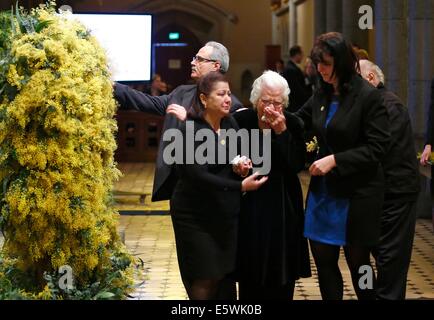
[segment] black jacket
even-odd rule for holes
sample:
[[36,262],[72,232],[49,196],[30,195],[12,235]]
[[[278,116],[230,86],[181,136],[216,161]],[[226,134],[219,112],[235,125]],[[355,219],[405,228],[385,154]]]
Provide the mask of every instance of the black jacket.
[[387,151],[390,140],[390,132],[387,112],[382,102],[380,92],[358,76],[354,76],[350,84],[351,88],[347,94],[340,98],[338,110],[325,129],[325,124],[329,103],[324,95],[317,92],[309,100],[296,114],[304,120],[306,128],[312,127],[319,144],[318,159],[334,153],[337,166],[326,177],[329,190],[338,196],[349,197],[362,197],[369,196],[378,192],[383,192],[384,181],[382,168],[380,163]]
[[[198,119],[193,121],[189,119],[189,125],[194,124],[194,131],[195,135],[200,130],[205,129],[213,133],[214,144],[215,150],[212,155],[206,155],[213,159],[209,163],[199,164],[196,157],[193,164],[188,164],[185,160],[181,163],[175,163],[178,178],[177,183],[174,189],[170,204],[173,211],[189,212],[193,214],[199,214],[198,219],[212,219],[238,218],[240,206],[241,188],[241,178],[233,172],[229,157],[230,157],[229,148],[230,144],[226,137],[225,143],[221,143],[222,137],[216,134],[206,121]],[[210,143],[206,137],[205,141],[189,141],[184,140],[183,149],[185,158],[188,143],[194,144],[194,153],[202,154],[204,144]],[[222,119],[221,124],[221,130],[233,129],[237,130],[238,126],[232,117],[227,117]],[[184,139],[189,139],[188,134],[186,134],[186,121],[180,126],[180,130],[183,134]],[[219,158],[225,154],[225,159],[224,163],[219,163]]]
[[403,104],[399,98],[392,92],[386,89],[382,83],[378,87],[389,115],[390,127],[391,141],[384,159],[383,160],[383,165],[385,177],[385,198],[398,200],[411,199],[415,200],[420,188],[418,166],[412,128],[407,108]]
[[[130,87],[117,83],[115,87],[115,97],[119,103],[121,109],[133,109],[166,117],[165,119],[157,157],[153,189],[152,201],[167,200],[171,197],[176,181],[176,174],[173,169],[173,165],[167,165],[163,160],[163,151],[169,142],[163,140],[165,130],[173,128],[178,128],[180,123],[174,115],[166,115],[166,108],[171,104],[178,104],[184,107],[188,110],[191,107],[196,96],[197,89],[197,85],[182,85],[178,87],[168,95],[158,96],[151,96],[130,88]],[[238,99],[232,95],[232,103],[231,112],[235,112],[239,108],[243,107]]]
[[[379,91],[358,75],[354,75],[349,84],[349,91],[340,95],[338,109],[326,128],[325,123],[330,102],[320,91],[315,92],[308,101],[296,114],[303,119],[307,128],[312,127],[313,133],[318,138],[319,150],[318,159],[334,153],[337,166],[325,176],[327,189],[333,196],[348,198],[350,202],[347,224],[347,244],[364,245],[375,245],[378,241],[380,233],[380,218],[382,209],[384,192],[384,175],[381,163],[388,149],[390,141],[390,133],[388,115]],[[314,190],[318,185],[319,181],[318,177],[312,177],[309,189]]]

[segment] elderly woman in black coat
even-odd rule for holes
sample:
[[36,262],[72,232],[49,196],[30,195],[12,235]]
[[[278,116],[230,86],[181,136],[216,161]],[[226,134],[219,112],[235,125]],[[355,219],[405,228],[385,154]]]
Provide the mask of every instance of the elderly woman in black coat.
[[[254,82],[250,100],[255,108],[237,112],[233,115],[240,127],[248,130],[251,139],[255,129],[261,135],[271,135],[271,154],[263,156],[271,156],[271,166],[268,175],[268,180],[260,189],[245,194],[242,199],[239,226],[238,274],[240,299],[292,299],[296,278],[310,276],[310,268],[307,241],[303,236],[304,217],[302,192],[297,173],[304,167],[305,147],[302,121],[296,116],[284,111],[288,104],[289,87],[287,81],[276,72],[267,71]],[[263,143],[268,139],[259,139],[260,142],[258,146],[260,153],[267,151]],[[250,158],[255,159],[254,154],[249,154]]]

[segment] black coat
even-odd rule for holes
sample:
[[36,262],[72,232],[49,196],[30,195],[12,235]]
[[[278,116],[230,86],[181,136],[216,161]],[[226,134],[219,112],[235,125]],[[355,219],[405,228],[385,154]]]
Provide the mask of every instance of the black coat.
[[[384,194],[384,175],[381,162],[387,151],[390,141],[390,133],[388,115],[379,91],[359,76],[354,75],[349,85],[349,92],[339,95],[339,108],[325,129],[325,122],[330,102],[325,95],[318,90],[297,113],[304,120],[306,127],[311,127],[318,140],[319,148],[318,159],[334,153],[337,166],[325,176],[326,183],[328,192],[334,196],[348,198],[350,202],[349,212],[347,222],[347,244],[375,245],[378,240],[380,229],[380,218]],[[314,190],[318,185],[318,177],[312,177],[309,189]]]
[[[195,164],[187,164],[185,160],[183,164],[176,164],[176,168],[178,179],[171,201],[171,208],[176,210],[183,211],[199,212],[202,216],[209,215],[220,219],[224,215],[229,214],[238,216],[240,203],[241,189],[241,178],[233,172],[229,157],[229,142],[222,144],[220,136],[216,134],[207,122],[203,120],[194,120],[194,129],[195,135],[199,130],[206,129],[214,133],[215,149],[212,163],[197,164],[195,159]],[[221,130],[233,129],[238,130],[236,122],[232,117],[225,117],[221,123]],[[226,155],[225,163],[218,163],[218,156],[220,152]],[[201,141],[194,141],[194,146],[195,154],[198,147],[204,143]],[[186,121],[180,127],[180,131],[184,133],[185,139]],[[184,151],[188,142],[184,140]],[[193,122],[189,120],[190,124]]]
[[[163,160],[163,149],[167,146],[168,142],[163,141],[164,132],[169,129],[179,127],[180,123],[174,115],[166,115],[166,108],[171,104],[178,104],[184,107],[188,110],[192,105],[197,93],[197,85],[182,85],[178,87],[168,95],[158,96],[151,96],[130,88],[130,87],[117,83],[115,87],[115,97],[119,103],[122,109],[133,109],[162,116],[165,116],[162,134],[159,144],[153,188],[152,201],[167,200],[171,197],[176,181],[176,174],[173,169],[173,165],[167,165]],[[236,97],[232,95],[232,103],[231,112],[235,111],[243,106]]]
[[[286,114],[287,130],[278,136],[271,132],[271,167],[268,177],[268,181],[257,190],[244,195],[241,204],[239,230],[238,277],[242,280],[254,285],[277,287],[285,285],[297,278],[310,276],[310,267],[307,241],[303,236],[304,216],[302,190],[297,174],[304,166],[304,146],[302,121],[297,117],[291,114]],[[252,138],[252,129],[259,130],[257,113],[252,108],[233,114],[240,128],[248,129],[250,138]]]
[[378,87],[389,115],[391,139],[385,158],[383,160],[383,165],[385,177],[385,198],[392,200],[415,200],[420,188],[418,164],[416,154],[411,123],[407,109],[396,95],[392,92],[386,89],[381,83]]
[[[176,242],[180,271],[183,279],[206,279],[221,278],[234,271],[236,264],[238,226],[241,192],[241,178],[233,172],[232,167],[229,161],[228,143],[221,143],[223,135],[217,135],[204,120],[194,120],[194,127],[195,134],[202,129],[206,129],[213,134],[210,138],[214,141],[214,160],[209,163],[199,164],[197,156],[191,165],[185,162],[175,164],[178,177],[170,203],[172,219]],[[221,129],[237,128],[236,122],[230,116],[221,120]],[[194,143],[194,153],[204,154],[200,148],[203,142],[195,141],[189,141]],[[189,124],[184,123],[181,127],[185,139],[189,139],[185,129]],[[184,159],[188,153],[187,141],[183,141]],[[219,154],[226,155],[225,163],[218,163]]]

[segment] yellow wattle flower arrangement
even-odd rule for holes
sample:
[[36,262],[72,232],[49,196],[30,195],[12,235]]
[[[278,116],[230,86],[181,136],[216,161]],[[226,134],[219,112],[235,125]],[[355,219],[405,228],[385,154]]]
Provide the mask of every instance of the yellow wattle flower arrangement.
[[[17,287],[23,296],[33,298],[123,298],[131,288],[132,259],[120,242],[116,230],[118,214],[112,206],[112,185],[120,173],[116,168],[113,157],[116,145],[114,136],[117,128],[114,118],[116,107],[105,53],[83,25],[55,12],[55,2],[37,8],[28,13],[19,8],[15,13],[3,14],[1,21],[2,26],[9,26],[7,34],[2,28],[0,52],[0,224],[5,240],[0,259],[0,298],[2,298],[2,283]],[[73,269],[74,290],[63,291],[56,288],[59,268],[66,265]],[[15,270],[19,275],[7,279],[6,267]],[[3,298],[9,297],[3,292]]]

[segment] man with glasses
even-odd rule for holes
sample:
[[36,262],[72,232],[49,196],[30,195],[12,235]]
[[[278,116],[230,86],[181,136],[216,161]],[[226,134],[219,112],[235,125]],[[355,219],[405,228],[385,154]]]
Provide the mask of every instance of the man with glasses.
[[[187,111],[193,103],[197,89],[197,85],[182,85],[178,87],[168,95],[156,96],[152,96],[133,89],[125,85],[115,83],[115,97],[119,103],[121,109],[134,109],[140,111],[158,115],[165,116],[163,131],[161,135],[157,157],[153,188],[152,201],[169,200],[171,196],[177,181],[176,174],[173,165],[169,165],[164,162],[163,155],[164,149],[169,142],[162,140],[165,131],[172,128],[177,128],[180,123],[178,119],[185,120]],[[208,73],[214,71],[218,71],[223,74],[227,72],[229,65],[229,53],[225,46],[217,42],[212,41],[205,44],[192,59],[191,64],[191,79],[197,80]],[[236,299],[235,283],[229,280],[223,284],[219,291],[218,297],[222,299]],[[239,100],[233,94],[231,97],[232,103],[230,111],[232,113],[243,107]]]

